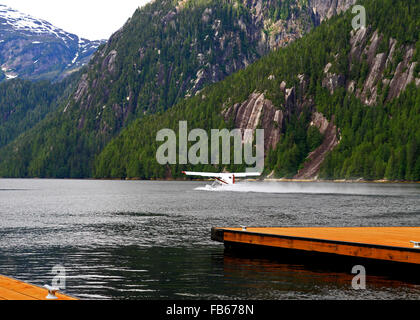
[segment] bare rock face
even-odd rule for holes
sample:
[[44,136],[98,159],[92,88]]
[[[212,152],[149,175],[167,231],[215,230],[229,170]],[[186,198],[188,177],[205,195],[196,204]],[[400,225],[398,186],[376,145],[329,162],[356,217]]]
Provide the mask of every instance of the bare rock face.
[[87,91],[89,87],[88,81],[87,80],[88,76],[87,74],[83,74],[79,82],[78,87],[73,97],[74,101],[79,102],[81,98]]
[[258,93],[254,93],[250,95],[249,99],[240,104],[237,104],[223,111],[223,115],[226,121],[227,120],[233,119],[236,128],[244,130],[249,129],[255,130],[258,127],[264,129],[265,143],[265,150],[266,152],[275,147],[279,141],[283,122],[284,115],[283,111],[276,108],[271,101],[265,98],[264,94]]
[[329,124],[328,120],[324,117],[322,113],[316,112],[314,112],[312,118],[311,126],[313,126],[317,127],[322,135],[326,135],[325,134],[329,126]]
[[339,140],[337,136],[337,129],[334,123],[334,116],[330,122],[320,113],[314,111],[312,119],[311,125],[317,127],[324,136],[324,140],[322,144],[317,149],[310,153],[305,164],[304,168],[298,172],[294,179],[316,179],[318,175],[320,168],[328,153],[332,151],[339,143]]
[[[352,56],[361,62],[365,56],[370,69],[369,73],[363,87],[356,90],[356,95],[367,105],[374,105],[377,101],[377,83],[382,77],[383,72],[385,68],[385,64],[387,60],[387,55],[384,53],[377,53],[379,45],[384,36],[380,35],[375,30],[369,41],[369,45],[364,41],[358,43],[354,40],[351,40],[352,48],[352,52],[356,50],[359,56]],[[367,39],[366,29],[360,32],[364,35],[363,40]],[[359,48],[355,50],[353,46],[358,46]]]
[[347,91],[350,93],[354,93],[356,88],[356,82],[352,80],[348,82],[347,87]]
[[115,71],[115,64],[117,56],[117,51],[112,49],[103,61],[102,66],[102,70],[106,70],[110,73],[113,74]]
[[393,77],[390,83],[390,88],[389,93],[387,99],[388,101],[399,96],[402,91],[404,91],[407,86],[410,82],[414,81],[414,73],[415,67],[417,62],[411,62],[414,52],[414,47],[405,47],[405,53],[403,61],[400,62],[397,67]]
[[[226,121],[233,120],[235,127],[242,130],[249,129],[254,130],[258,128],[264,129],[265,145],[265,153],[268,154],[268,151],[275,148],[280,140],[286,117],[290,117],[294,113],[299,113],[304,105],[308,107],[312,107],[313,103],[312,99],[306,99],[306,97],[297,97],[296,91],[295,87],[287,88],[286,82],[282,81],[279,89],[284,95],[284,105],[277,107],[270,100],[266,99],[264,93],[255,92],[251,94],[247,100],[227,108],[222,111],[222,115]],[[304,89],[308,83],[304,75],[299,75],[300,85]],[[245,136],[244,142],[248,142]]]
[[[384,37],[375,30],[369,38],[371,31],[370,26],[351,32],[351,40],[350,38],[351,49],[349,59],[351,63],[350,69],[354,68],[354,63],[368,63],[369,71],[367,77],[361,88],[356,88],[356,84],[353,79],[349,79],[346,86],[348,91],[355,92],[356,96],[365,104],[370,106],[375,105],[378,101],[378,86],[381,82],[384,87],[389,86],[389,91],[385,101],[389,101],[399,96],[406,88],[409,83],[414,82],[417,84],[414,74],[416,63],[411,61],[414,53],[414,47],[400,44],[394,39],[389,40],[387,52],[378,52],[380,45]],[[403,53],[403,59],[391,73],[392,79],[385,78],[385,70],[391,66],[396,58],[396,51],[399,50]]]
[[322,82],[322,86],[326,88],[330,91],[331,94],[333,94],[336,89],[345,85],[345,77],[342,75],[340,75],[328,73],[326,77],[327,78],[324,78]]
[[338,14],[348,9],[357,2],[354,0],[308,0],[308,4],[319,17],[321,22],[332,17],[333,15]]
[[358,95],[366,105],[372,105],[376,104],[377,100],[377,88],[376,83],[382,78],[382,74],[385,66],[386,58],[387,58],[385,53],[379,53],[372,59],[371,64],[371,68],[368,76],[365,82],[363,89],[358,92]]
[[[291,15],[286,19],[281,19],[274,21],[268,17],[268,13],[270,6],[276,0],[242,0],[243,5],[251,9],[255,26],[259,26],[258,32],[254,35],[258,40],[259,45],[258,48],[259,51],[264,51],[268,49],[273,49],[286,46],[295,40],[301,37],[311,29],[311,24],[303,21],[311,21],[316,26],[325,20],[348,9],[355,4],[356,0],[308,0],[307,6],[303,6],[297,0],[296,3],[291,2]],[[238,21],[239,25],[242,22]]]
[[377,51],[381,41],[382,41],[383,37],[382,35],[379,35],[377,30],[376,29],[370,39],[370,44],[365,47],[363,52],[364,52],[365,55],[367,55],[367,60],[369,64],[369,65],[373,64],[376,54]]
[[350,44],[351,46],[350,57],[350,61],[355,60],[359,60],[361,56],[362,51],[366,44],[370,28],[366,28],[360,28],[356,31],[352,30],[350,34],[351,34]]
[[330,91],[332,95],[336,89],[336,88],[344,86],[346,81],[344,76],[329,72],[333,64],[329,63],[325,66],[324,70],[324,74],[327,76],[323,79],[322,84],[322,86],[326,88]]

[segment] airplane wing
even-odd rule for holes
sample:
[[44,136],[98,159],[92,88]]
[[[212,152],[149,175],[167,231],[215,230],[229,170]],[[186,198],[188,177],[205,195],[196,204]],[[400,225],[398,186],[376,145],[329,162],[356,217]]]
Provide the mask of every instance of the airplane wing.
[[233,173],[234,176],[238,178],[245,177],[254,177],[261,176],[261,173],[255,172],[253,173]]
[[198,172],[182,172],[185,174],[189,176],[193,176],[212,177],[223,177],[227,175],[232,175],[238,178],[245,177],[254,177],[259,176],[262,174],[260,173],[254,172],[256,173],[216,173]]
[[218,173],[214,173],[198,172],[186,172],[184,171],[183,173],[189,176],[194,176],[211,177],[223,177],[223,174]]

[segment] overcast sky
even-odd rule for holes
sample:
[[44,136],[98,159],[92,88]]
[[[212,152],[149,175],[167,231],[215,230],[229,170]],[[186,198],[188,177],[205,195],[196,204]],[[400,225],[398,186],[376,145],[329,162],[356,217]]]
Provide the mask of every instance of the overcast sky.
[[108,39],[112,33],[118,30],[132,15],[137,7],[144,5],[151,0],[51,0],[0,0],[0,3],[35,17],[45,20],[66,31],[91,40],[104,39]]

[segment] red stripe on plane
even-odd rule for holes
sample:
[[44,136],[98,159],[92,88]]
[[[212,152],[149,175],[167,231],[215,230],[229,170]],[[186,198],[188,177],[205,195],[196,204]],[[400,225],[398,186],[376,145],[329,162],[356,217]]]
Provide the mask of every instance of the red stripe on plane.
[[217,180],[225,184],[229,184],[219,178],[214,178]]

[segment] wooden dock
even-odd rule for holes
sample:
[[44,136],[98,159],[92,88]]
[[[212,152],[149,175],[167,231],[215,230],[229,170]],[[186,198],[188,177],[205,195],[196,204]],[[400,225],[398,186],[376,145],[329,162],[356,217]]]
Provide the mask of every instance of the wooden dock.
[[[47,300],[48,291],[47,289],[30,284],[14,279],[0,275],[0,300]],[[63,294],[57,293],[56,295],[58,299],[55,300],[77,300],[77,299]]]
[[339,228],[321,227],[317,228],[245,228],[212,228],[212,240],[223,242],[228,247],[242,248],[246,247],[287,249],[304,254],[309,253],[316,253],[346,257],[360,258],[385,262],[395,262],[413,265],[420,264],[420,249],[411,241],[420,242],[420,227],[379,227]]

